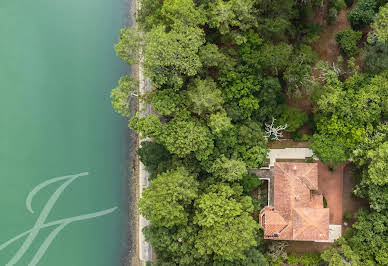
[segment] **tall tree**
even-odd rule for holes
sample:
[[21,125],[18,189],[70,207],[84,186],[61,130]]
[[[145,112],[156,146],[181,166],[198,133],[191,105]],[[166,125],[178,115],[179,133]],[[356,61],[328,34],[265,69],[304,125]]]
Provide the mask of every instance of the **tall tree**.
[[278,76],[282,72],[284,71],[289,63],[289,60],[292,53],[292,46],[283,42],[275,45],[271,43],[268,43],[263,46],[261,50],[261,57],[260,61],[265,69],[271,72],[274,76]]
[[143,229],[144,235],[147,242],[150,243],[157,256],[156,262],[154,260],[155,265],[185,265],[189,266],[196,265],[208,265],[212,263],[211,257],[206,254],[204,255],[199,254],[199,253],[195,247],[195,243],[199,227],[193,224],[175,226],[170,228],[158,226],[151,224]]
[[119,41],[115,46],[115,50],[117,55],[118,56],[129,64],[133,64],[137,62],[139,49],[139,44],[141,40],[140,36],[139,35],[134,28],[124,28],[120,30]]
[[158,143],[149,141],[141,141],[141,146],[137,151],[140,160],[144,165],[147,171],[151,173],[153,177],[158,174],[167,170],[169,166],[169,162],[172,156],[171,155],[164,146]]
[[205,160],[211,154],[214,147],[212,136],[207,126],[204,125],[196,119],[194,118],[186,121],[184,120],[173,120],[169,122],[164,126],[163,131],[160,137],[160,140],[166,147],[170,152],[179,156],[180,157],[184,157],[188,155],[193,152],[198,160]]
[[384,6],[380,7],[380,9],[376,17],[373,27],[377,35],[379,40],[383,42],[388,42],[388,3]]
[[314,134],[312,142],[310,147],[313,151],[315,156],[316,156],[324,163],[334,166],[346,161],[348,158],[348,156],[343,145],[336,137],[324,135]]
[[[330,266],[345,266],[345,263],[348,264],[356,266],[361,266],[360,258],[357,253],[353,251],[347,240],[345,238],[341,238],[336,241],[332,247],[330,247],[321,254],[321,258],[326,262],[328,262]],[[367,262],[367,264],[365,265],[367,265],[371,262]]]
[[203,10],[199,10],[194,4],[193,0],[165,0],[161,9],[161,15],[165,21],[166,25],[171,25],[175,23],[182,23],[188,26],[194,26],[203,25],[206,21],[206,17],[204,14]]
[[163,126],[161,122],[160,121],[158,116],[154,114],[152,114],[145,117],[136,116],[132,117],[129,123],[129,127],[139,132],[143,138],[150,137],[158,137],[162,132]]
[[221,34],[225,34],[229,32],[232,27],[238,27],[242,30],[246,30],[252,27],[257,23],[254,15],[255,11],[254,2],[253,0],[233,0],[227,1],[221,0],[217,0],[209,3],[208,12],[209,26],[213,28],[217,28]]
[[131,76],[127,75],[125,76],[120,78],[119,82],[118,83],[118,87],[114,88],[111,92],[112,105],[116,112],[120,113],[122,115],[128,117],[132,114],[131,105],[131,99],[136,99],[138,95],[137,94],[137,83]]
[[216,87],[217,85],[210,77],[204,80],[198,79],[193,80],[188,86],[187,95],[190,101],[190,105],[192,112],[201,116],[207,115],[222,110],[223,99],[221,91]]
[[198,196],[198,183],[195,177],[189,173],[185,168],[179,168],[175,170],[170,170],[164,173],[160,174],[151,182],[150,186],[143,191],[142,197],[139,201],[139,209],[141,214],[150,221],[153,225],[158,226],[171,227],[175,225],[187,224],[189,215],[189,213],[187,209]]
[[208,125],[214,135],[219,135],[233,129],[234,126],[231,123],[231,118],[228,117],[226,113],[227,112],[216,112],[218,113],[211,114],[209,118]]
[[357,255],[359,255],[360,259],[366,262],[371,261],[378,265],[388,265],[388,213],[367,212],[363,210],[358,213],[356,222],[353,226],[353,231],[351,236],[348,241]]
[[220,180],[228,182],[234,182],[242,179],[243,176],[248,174],[246,166],[244,162],[237,160],[233,159],[229,159],[224,156],[222,156],[216,160],[211,167],[209,171],[217,178]]
[[[323,144],[323,136],[328,141],[338,143],[334,147],[342,147],[347,157],[351,154],[354,149],[366,138],[372,134],[374,129],[381,123],[381,118],[385,111],[385,102],[387,101],[388,79],[383,75],[377,75],[372,78],[364,74],[357,74],[347,79],[343,84],[337,77],[328,79],[324,87],[324,93],[320,95],[315,112],[316,125],[318,133],[316,137],[320,136],[316,141],[312,141],[316,143],[314,152],[319,156],[319,154],[326,154],[329,156],[334,156],[332,160],[337,160],[339,153],[329,154]],[[320,147],[323,150],[319,151]]]
[[211,185],[203,195],[195,201],[196,210],[194,219],[194,223],[201,227],[195,246],[200,254],[214,254],[215,258],[232,261],[236,259],[241,259],[245,258],[244,251],[257,244],[255,237],[258,232],[259,226],[248,213],[253,209],[250,197],[241,196],[242,190],[240,186],[231,187],[224,184],[218,184],[216,185]]
[[183,95],[179,94],[176,90],[168,88],[169,89],[159,89],[152,92],[147,95],[147,102],[152,103],[152,106],[154,109],[158,114],[167,116],[172,115],[182,110],[185,101]]
[[237,144],[234,150],[235,156],[246,163],[247,167],[252,168],[256,168],[265,165],[267,158],[268,152],[267,141],[261,128],[260,124],[256,122],[251,121],[240,125],[237,130]]
[[195,76],[202,66],[198,53],[200,47],[204,42],[204,35],[203,30],[197,27],[192,27],[181,24],[174,24],[169,32],[165,26],[157,26],[145,34],[144,67],[146,76],[150,78],[156,87],[164,85],[168,85],[173,88],[178,89],[183,85],[183,81],[186,76]]
[[155,25],[163,24],[161,14],[161,9],[163,5],[163,1],[147,0],[139,0],[139,3],[141,7],[138,11],[137,18],[137,20],[144,31],[148,31],[152,29]]
[[226,107],[228,114],[233,120],[245,120],[249,118],[253,112],[259,108],[259,100],[256,96],[261,87],[260,80],[261,80],[261,76],[248,66],[241,65],[233,69],[226,69],[220,72],[219,83],[222,89],[225,100],[227,104]]
[[368,169],[368,174],[371,180],[374,184],[382,186],[383,185],[388,185],[388,142],[385,142],[382,144],[376,149],[368,152],[368,156],[371,160],[371,162]]

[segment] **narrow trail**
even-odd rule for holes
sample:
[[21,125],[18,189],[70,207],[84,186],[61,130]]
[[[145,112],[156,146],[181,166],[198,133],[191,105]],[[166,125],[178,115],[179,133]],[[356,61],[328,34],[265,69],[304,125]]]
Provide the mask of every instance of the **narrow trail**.
[[[329,0],[324,0],[322,8],[316,9],[312,22],[319,24],[322,26],[323,31],[319,38],[312,43],[311,45],[314,51],[316,51],[318,55],[318,60],[328,61],[330,65],[337,60],[338,56],[340,56],[340,52],[339,48],[335,39],[335,35],[339,32],[351,27],[347,19],[346,15],[353,7],[342,9],[338,15],[337,20],[330,25],[329,26],[326,22],[329,6]],[[296,108],[305,113],[311,114],[313,106],[312,107],[311,95],[307,94],[308,95],[304,95],[296,101],[291,97],[287,97],[287,104],[291,107]],[[309,135],[310,131],[306,125],[301,128],[301,132]]]
[[[346,15],[352,8],[353,7],[342,9],[338,15],[337,19],[332,25],[327,25],[326,22],[323,22],[323,32],[319,38],[311,45],[317,53],[320,60],[324,60],[329,62],[329,65],[336,60],[339,55],[340,57],[340,52],[337,44],[335,39],[335,35],[339,32],[351,27],[346,17]],[[322,9],[325,10],[325,8]]]

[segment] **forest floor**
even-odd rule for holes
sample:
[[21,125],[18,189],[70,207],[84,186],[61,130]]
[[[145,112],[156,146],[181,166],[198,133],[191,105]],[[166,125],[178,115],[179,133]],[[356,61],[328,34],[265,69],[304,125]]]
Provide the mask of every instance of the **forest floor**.
[[286,249],[289,253],[295,252],[297,255],[301,255],[305,253],[310,253],[308,252],[314,253],[318,252],[320,253],[331,246],[333,244],[331,243],[318,242],[306,241],[287,241],[288,245]]
[[[326,23],[329,5],[329,0],[324,0],[322,8],[316,8],[312,22],[321,25],[323,31],[319,38],[312,43],[312,49],[318,53],[318,60],[327,61],[331,65],[332,63],[337,61],[337,59],[341,54],[335,38],[336,34],[346,29],[351,27],[347,19],[346,15],[353,7],[342,9],[339,13],[336,21],[329,25]],[[310,115],[313,111],[313,104],[310,93],[306,93],[297,99],[287,96],[286,102],[290,107],[298,109],[302,112]],[[306,125],[300,129],[303,134],[311,134],[311,129],[310,131]],[[362,64],[360,56],[355,58],[358,65]]]
[[313,42],[312,47],[317,53],[320,60],[328,61],[330,65],[337,60],[338,56],[340,56],[340,52],[339,48],[335,39],[335,35],[340,32],[351,27],[347,19],[346,15],[352,8],[351,6],[350,8],[342,9],[338,15],[337,20],[330,25],[327,25],[327,23],[321,24],[323,28],[323,32],[317,40]]

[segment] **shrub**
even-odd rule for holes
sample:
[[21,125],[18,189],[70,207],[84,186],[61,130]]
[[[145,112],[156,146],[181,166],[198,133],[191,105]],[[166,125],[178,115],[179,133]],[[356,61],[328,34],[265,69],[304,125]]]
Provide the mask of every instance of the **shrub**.
[[305,162],[308,163],[314,163],[315,161],[313,157],[309,157],[307,158],[306,158]]
[[264,207],[268,205],[268,197],[265,195],[264,197],[261,193],[259,193],[263,191],[259,191],[258,198],[258,199],[251,197],[252,203],[254,210],[260,212]]
[[388,43],[385,43],[377,41],[376,43],[372,44],[368,44],[365,48],[362,53],[362,56],[364,60],[364,68],[369,72],[377,73],[384,70],[388,69]]
[[328,12],[327,23],[330,24],[331,24],[336,21],[338,14],[338,12],[336,8],[332,7],[331,7]]
[[300,111],[300,110],[293,108],[291,108],[284,104],[283,109],[283,113],[277,122],[281,125],[287,124],[288,126],[285,130],[289,132],[294,132],[303,125],[307,122],[308,118],[307,114]]
[[376,4],[375,0],[359,0],[355,6],[353,10],[352,10],[347,14],[347,18],[353,29],[361,29],[373,22],[375,13],[376,5]]
[[241,181],[241,184],[243,187],[244,192],[248,194],[262,184],[263,181],[259,179],[259,177],[254,174],[246,174],[248,175],[244,175]]
[[299,131],[296,131],[291,133],[291,138],[295,141],[308,141],[310,137],[310,136]]
[[380,9],[376,17],[376,19],[373,25],[373,29],[374,29],[379,40],[383,42],[388,42],[388,4],[387,4],[384,6],[380,7]]
[[335,8],[338,12],[339,11],[347,6],[346,5],[346,4],[344,0],[331,0],[330,2],[330,6]]
[[294,253],[291,253],[288,257],[287,261],[289,265],[290,264],[295,265],[299,264],[300,261],[298,256]]
[[312,0],[311,3],[312,1],[312,6],[315,8],[319,7],[323,7],[323,0]]
[[358,54],[358,49],[357,45],[361,38],[362,37],[362,33],[358,31],[354,31],[350,29],[341,32],[337,34],[336,34],[335,38],[337,42],[342,53],[347,56],[354,56]]
[[322,262],[321,258],[319,253],[304,253],[299,259],[301,264],[306,266],[313,265],[320,265]]
[[[323,204],[324,208],[327,208],[328,204],[327,205],[327,201],[324,195],[323,198]],[[334,169],[333,168],[333,170],[334,170]]]
[[315,156],[319,158],[324,164],[328,163],[334,166],[346,161],[348,157],[341,141],[334,137],[326,135],[314,134],[312,138],[312,143],[311,141],[310,147],[313,151]]
[[306,23],[305,28],[302,30],[304,35],[303,37],[303,41],[310,43],[314,41],[319,38],[320,35],[323,31],[322,27],[320,24],[312,23]]
[[346,210],[343,215],[344,220],[347,220],[348,221],[352,219],[352,215],[350,211],[348,210]]

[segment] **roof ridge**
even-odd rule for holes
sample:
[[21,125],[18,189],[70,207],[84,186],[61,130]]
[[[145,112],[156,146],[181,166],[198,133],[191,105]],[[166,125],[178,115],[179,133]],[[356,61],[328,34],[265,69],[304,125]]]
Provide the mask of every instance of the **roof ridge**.
[[[292,174],[293,175],[289,175],[287,171],[286,171],[281,167],[278,164],[278,167],[283,173],[285,175],[289,178],[293,177],[299,180],[304,186],[310,190],[312,190],[313,185],[314,186],[311,182],[306,176],[306,175],[310,173],[314,167],[315,167],[316,163],[312,164],[311,165],[311,166],[305,174],[300,176],[300,177],[296,175]],[[293,163],[285,162],[285,164],[291,165],[296,163]],[[307,185],[305,181],[307,181],[308,184]]]
[[[308,182],[310,186],[311,187],[313,187],[312,183],[311,185],[311,180],[310,180],[306,177],[312,170],[315,166],[315,164],[311,164],[313,165],[308,169],[308,172],[307,170],[303,176],[302,176],[305,180],[306,178]],[[311,188],[309,189],[311,190]]]
[[[321,231],[315,223],[312,223],[310,218],[306,216],[297,209],[318,209],[316,208],[294,208],[294,210],[303,220],[307,222],[308,225],[313,227],[314,228],[321,234],[325,234],[325,233]],[[305,231],[299,230],[300,231],[299,233],[297,232],[296,236],[301,234],[301,233]],[[321,213],[320,218],[322,217],[322,214]],[[295,236],[294,234],[294,238],[295,240]],[[323,208],[322,208],[323,210],[325,209]]]

